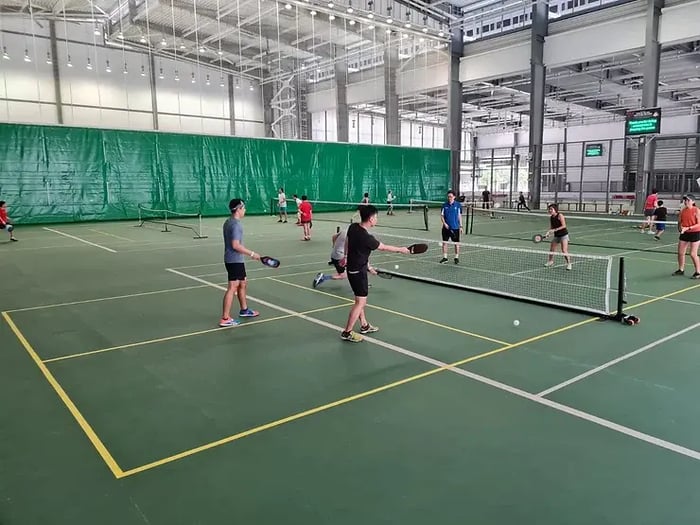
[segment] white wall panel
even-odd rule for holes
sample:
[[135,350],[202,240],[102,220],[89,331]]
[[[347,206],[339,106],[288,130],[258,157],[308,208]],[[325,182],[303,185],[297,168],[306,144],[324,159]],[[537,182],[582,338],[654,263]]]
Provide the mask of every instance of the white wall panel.
[[465,51],[467,55],[460,60],[460,71],[459,75],[461,82],[472,83],[530,71],[530,43],[526,42],[500,48],[485,52],[469,55],[469,45],[465,46]]
[[[55,102],[55,96],[52,65],[47,64],[48,40],[25,38],[19,35],[3,33],[3,42],[12,60],[2,60],[0,64],[0,82],[3,86],[2,90],[3,96],[11,99],[28,100],[47,102]],[[25,51],[26,49],[31,62],[24,62]]]
[[664,45],[700,40],[700,0],[695,1],[669,7],[663,8],[659,26],[659,42]]
[[[592,25],[573,29],[549,36],[545,39],[544,54],[544,63],[550,68],[627,52],[644,47],[645,29],[645,18],[643,13]],[[527,59],[529,63],[529,49]]]
[[5,101],[0,104],[1,108],[0,115],[6,115],[3,120],[16,123],[43,124],[58,124],[57,114],[55,105],[45,104],[41,104],[33,102],[9,101]]

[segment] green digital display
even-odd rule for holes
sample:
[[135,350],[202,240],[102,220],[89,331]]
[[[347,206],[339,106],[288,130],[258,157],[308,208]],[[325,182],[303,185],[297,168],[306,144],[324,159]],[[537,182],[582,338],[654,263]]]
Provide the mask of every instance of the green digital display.
[[585,157],[603,157],[603,144],[586,144],[585,149]]
[[626,112],[625,135],[639,135],[656,134],[660,133],[661,112],[661,108],[649,108],[651,109],[630,110]]

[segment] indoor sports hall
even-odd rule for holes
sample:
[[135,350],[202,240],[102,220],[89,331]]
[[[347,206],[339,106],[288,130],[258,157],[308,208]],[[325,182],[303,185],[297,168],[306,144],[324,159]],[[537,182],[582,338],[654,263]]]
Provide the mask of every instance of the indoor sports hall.
[[[700,513],[700,385],[700,260],[692,258],[700,237],[700,1],[555,2],[372,0],[330,2],[258,0],[0,1],[0,418],[0,524],[490,524],[696,524]],[[383,245],[412,248],[408,254],[374,250],[369,260],[366,321],[379,330],[343,339],[356,288],[349,278],[352,254],[338,279],[332,260],[336,236],[365,228]],[[249,317],[234,298],[231,326],[222,326],[222,300],[232,278],[224,263],[231,216],[242,227]]]

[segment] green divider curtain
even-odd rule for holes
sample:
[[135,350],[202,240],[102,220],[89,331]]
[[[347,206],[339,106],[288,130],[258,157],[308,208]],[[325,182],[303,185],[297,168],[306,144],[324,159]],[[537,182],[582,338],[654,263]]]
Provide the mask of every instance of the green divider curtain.
[[359,202],[364,192],[369,192],[374,202],[384,202],[387,191],[391,189],[399,202],[407,203],[411,199],[443,199],[450,180],[448,150],[251,138],[30,125],[0,124],[0,200],[7,201],[13,217],[20,223],[67,222],[128,219],[138,217],[138,205],[213,216],[226,215],[228,201],[236,196],[246,199],[249,214],[269,213],[271,200],[275,198],[279,187],[284,187],[288,196],[307,194],[311,200]]

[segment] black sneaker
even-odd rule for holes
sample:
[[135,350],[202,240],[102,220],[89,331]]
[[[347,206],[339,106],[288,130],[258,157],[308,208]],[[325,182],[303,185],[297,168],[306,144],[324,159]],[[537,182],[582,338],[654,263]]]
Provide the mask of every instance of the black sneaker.
[[683,276],[684,274],[684,270],[678,269],[671,275],[676,276]]
[[441,264],[445,263],[449,260],[445,257],[444,257],[438,262]]
[[458,264],[459,262],[459,258],[455,257],[454,260],[454,264]]
[[700,272],[694,272],[694,273],[691,277],[691,279],[700,279]]

